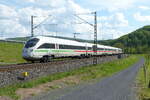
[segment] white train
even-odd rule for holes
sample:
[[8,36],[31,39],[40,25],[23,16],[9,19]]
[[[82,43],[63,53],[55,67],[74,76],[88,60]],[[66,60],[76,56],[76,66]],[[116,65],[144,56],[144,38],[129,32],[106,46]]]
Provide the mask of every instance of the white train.
[[[34,37],[27,41],[23,49],[23,53],[22,54],[24,59],[28,61],[33,61],[31,62],[38,61],[46,62],[48,61],[52,58],[59,57],[88,57],[92,56],[96,54],[94,50],[94,44],[90,43],[79,42],[71,40],[62,39],[50,37],[38,36],[36,37]],[[97,55],[106,55],[118,54],[122,53],[122,49],[108,46],[101,45],[97,45]]]

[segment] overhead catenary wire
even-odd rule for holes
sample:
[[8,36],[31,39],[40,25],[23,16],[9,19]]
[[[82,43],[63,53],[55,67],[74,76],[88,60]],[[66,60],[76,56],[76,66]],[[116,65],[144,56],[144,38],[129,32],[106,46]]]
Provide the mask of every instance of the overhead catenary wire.
[[42,23],[37,24],[39,25],[34,26],[34,18],[37,17],[39,16],[31,16],[31,37],[35,36],[34,35],[34,29],[35,29],[45,22],[46,20],[47,22],[48,18],[52,15],[48,15],[48,17],[42,21],[40,22]]
[[83,21],[88,24],[92,26],[95,26],[84,19],[80,17],[75,14],[73,15],[75,16]]
[[[75,24],[87,24],[93,27],[94,27],[94,24],[91,23],[87,21],[83,18],[82,18],[79,16],[77,15],[86,15],[95,14],[92,12],[88,13],[84,13],[74,14],[70,16],[75,16],[77,18],[81,21],[82,21],[84,22],[79,22],[73,23],[75,22],[71,22],[67,23],[69,22],[65,23],[67,22],[61,23],[54,23],[46,24],[48,25],[54,25],[58,24],[56,25],[66,24],[70,25]],[[49,18],[50,17],[53,15],[48,15],[47,18],[45,18],[42,22],[35,26],[34,26],[32,21],[31,25],[32,23],[31,27],[33,27],[31,29],[32,37],[34,33],[33,30],[37,28],[42,25],[43,25],[47,25],[45,24],[43,23],[46,22]],[[36,18],[39,17],[46,17],[44,16],[33,16],[33,18],[36,17]],[[83,32],[78,32],[81,33]]]

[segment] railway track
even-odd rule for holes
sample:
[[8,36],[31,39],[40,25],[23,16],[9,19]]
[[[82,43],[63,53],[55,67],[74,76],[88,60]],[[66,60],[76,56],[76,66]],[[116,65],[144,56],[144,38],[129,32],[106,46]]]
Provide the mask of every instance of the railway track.
[[[81,59],[90,60],[88,59],[94,60],[92,59],[96,57],[91,57],[89,58],[75,58],[69,59],[71,58],[58,59],[54,59],[53,61],[45,63],[38,63],[40,62],[36,63],[21,63],[17,64],[3,65],[0,66],[0,72],[10,71],[14,70],[23,69],[31,69],[35,67],[37,67],[37,68],[46,66],[51,65],[55,65],[64,64],[69,62],[73,62],[77,60],[83,60]],[[109,55],[107,56],[102,56],[101,57],[99,56],[95,58],[101,58],[112,57]]]
[[52,64],[56,65],[54,64],[62,64],[72,61],[84,59],[92,59],[95,57],[90,57],[92,58],[80,58],[66,59],[58,60],[60,59],[55,59],[52,61],[45,63],[38,63],[40,62],[34,63],[22,63],[16,64],[2,65],[0,67],[0,72],[10,71],[14,70],[23,69],[27,69],[35,67],[41,67],[49,64],[53,65]]
[[[35,79],[42,76],[49,75],[61,72],[65,72],[77,69],[79,68],[88,66],[93,65],[94,59],[92,59],[96,57],[89,57],[91,58],[86,58],[78,59],[80,58],[68,59],[62,59],[56,60],[46,63],[28,63],[18,64],[6,65],[0,66],[0,87],[2,87],[8,85],[13,84],[30,80]],[[119,59],[117,55],[112,55],[114,56],[107,56],[97,57],[98,64],[99,64],[115,60]],[[28,75],[25,79],[24,76],[23,76],[26,71],[28,74]],[[124,55],[123,59],[125,57]]]

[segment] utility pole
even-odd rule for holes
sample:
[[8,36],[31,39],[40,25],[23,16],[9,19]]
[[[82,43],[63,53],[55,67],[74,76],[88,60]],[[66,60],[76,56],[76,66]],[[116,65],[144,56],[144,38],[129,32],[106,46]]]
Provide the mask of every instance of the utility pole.
[[73,33],[74,35],[74,39],[76,39],[76,35],[81,34],[79,33]]
[[33,16],[32,14],[31,19],[31,37],[35,36],[34,35],[34,29],[38,28],[38,27],[44,23],[51,15],[47,15],[49,16],[38,24],[39,25],[34,26],[34,18],[39,16]]
[[[96,46],[97,48],[97,14],[98,13],[94,12],[94,43]],[[97,51],[97,49],[95,50]],[[96,52],[96,53],[97,53],[98,52]]]
[[[89,14],[93,14],[94,16],[94,24],[92,24],[80,17],[76,15],[75,16],[86,23],[87,24],[88,24],[93,27],[94,27],[94,43],[93,47],[94,55],[96,56],[97,54],[97,12],[93,12],[91,13],[87,13]],[[98,57],[94,57],[93,60],[93,64],[96,65],[97,63],[97,58]],[[79,13],[79,15],[80,15],[80,14]]]
[[[97,55],[97,12],[94,12],[94,47],[93,50],[94,48],[93,52],[94,50],[94,55]],[[96,66],[97,62],[97,57],[94,57],[93,61],[93,65],[94,63]]]
[[31,37],[35,36],[34,35],[34,32],[33,21],[34,16],[31,16]]

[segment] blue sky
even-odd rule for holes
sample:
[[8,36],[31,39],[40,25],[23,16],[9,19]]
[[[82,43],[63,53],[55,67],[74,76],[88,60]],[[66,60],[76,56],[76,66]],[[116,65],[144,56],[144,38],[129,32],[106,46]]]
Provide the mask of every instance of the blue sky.
[[[97,11],[98,15],[98,39],[114,39],[131,32],[150,23],[150,5],[149,0],[123,0],[125,1],[117,0],[1,0],[0,3],[0,38],[13,37],[20,37],[29,36],[30,34],[30,19],[31,15],[39,16],[34,19],[34,23],[35,27],[37,25],[45,19],[47,19],[44,23],[34,30],[35,35],[56,35],[69,37],[73,37],[73,33],[81,33],[76,37],[80,38],[85,39],[93,39],[93,27],[90,26],[86,24],[83,24],[83,21],[74,16],[74,14],[83,13],[87,13],[95,11]],[[78,15],[82,18],[86,20],[91,23],[93,23],[93,16],[91,15]],[[47,16],[50,15],[52,16]]]

